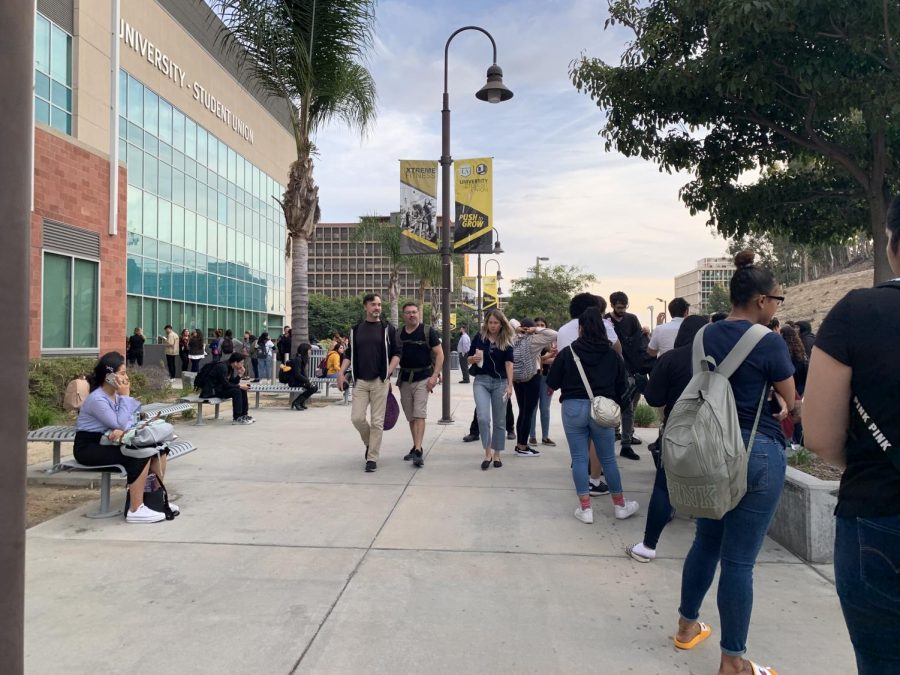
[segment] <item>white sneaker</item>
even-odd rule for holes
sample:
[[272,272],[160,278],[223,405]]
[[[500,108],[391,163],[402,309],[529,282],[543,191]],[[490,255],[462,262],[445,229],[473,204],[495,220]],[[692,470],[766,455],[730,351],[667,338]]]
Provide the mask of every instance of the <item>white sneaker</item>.
[[580,507],[576,507],[574,514],[577,519],[584,523],[589,524],[593,524],[593,513],[592,508],[583,509],[579,506]]
[[175,514],[181,513],[180,512],[180,508],[174,503],[169,501],[168,505],[171,511]]
[[165,520],[165,514],[153,510],[142,504],[134,511],[129,510],[126,516],[126,522],[131,523],[153,523]]
[[639,506],[638,502],[631,500],[626,500],[624,506],[615,505],[615,517],[618,519],[627,519],[639,510]]

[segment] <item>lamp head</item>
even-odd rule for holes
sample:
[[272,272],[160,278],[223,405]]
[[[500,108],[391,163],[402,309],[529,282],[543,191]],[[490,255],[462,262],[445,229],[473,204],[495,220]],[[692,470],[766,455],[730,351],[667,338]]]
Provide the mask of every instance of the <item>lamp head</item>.
[[496,279],[499,281],[503,279],[501,271],[498,266],[497,274],[496,272]]
[[504,251],[501,246],[499,240],[494,243],[492,254],[500,254],[504,253]]
[[513,97],[513,92],[504,85],[502,77],[503,76],[502,69],[496,64],[492,64],[487,71],[487,80],[484,86],[475,94],[477,99],[491,103],[498,103],[506,101]]

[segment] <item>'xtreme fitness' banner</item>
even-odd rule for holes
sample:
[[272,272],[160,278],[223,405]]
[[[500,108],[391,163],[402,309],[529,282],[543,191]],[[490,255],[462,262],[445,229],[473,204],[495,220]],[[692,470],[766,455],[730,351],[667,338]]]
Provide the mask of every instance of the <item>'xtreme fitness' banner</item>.
[[455,206],[454,253],[490,253],[492,249],[492,158],[476,158],[475,159],[457,160],[455,164]]
[[439,249],[439,234],[436,219],[437,172],[438,162],[430,160],[400,160],[401,195],[400,214],[401,240],[400,249],[401,254],[414,254],[437,253]]

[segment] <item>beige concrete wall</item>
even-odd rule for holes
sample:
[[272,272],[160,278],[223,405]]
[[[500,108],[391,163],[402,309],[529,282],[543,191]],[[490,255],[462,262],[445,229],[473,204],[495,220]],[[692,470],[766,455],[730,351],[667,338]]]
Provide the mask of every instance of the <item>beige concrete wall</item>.
[[[289,165],[295,156],[292,135],[251,95],[186,31],[155,0],[121,0],[121,17],[185,72],[177,83],[119,38],[121,66],[250,161],[281,182],[286,182]],[[75,0],[74,80],[76,113],[75,134],[79,140],[104,152],[109,152],[108,126],[110,37],[111,8],[109,0]],[[195,98],[194,82],[200,85],[253,130],[253,143],[249,142]]]

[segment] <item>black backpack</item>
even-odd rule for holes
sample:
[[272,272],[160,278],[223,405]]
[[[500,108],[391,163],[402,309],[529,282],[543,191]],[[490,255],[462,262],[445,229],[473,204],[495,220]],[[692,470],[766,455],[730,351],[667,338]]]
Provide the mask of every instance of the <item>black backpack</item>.
[[223,354],[231,354],[234,350],[233,339],[229,337],[225,337],[221,344],[221,349]]
[[214,369],[222,363],[211,363],[204,365],[197,374],[194,380],[194,389],[199,392],[202,398],[211,398],[215,396],[214,385],[212,378],[212,374]]
[[278,379],[279,383],[285,384],[289,384],[291,379],[291,367],[289,363],[287,366],[280,364],[278,366]]

